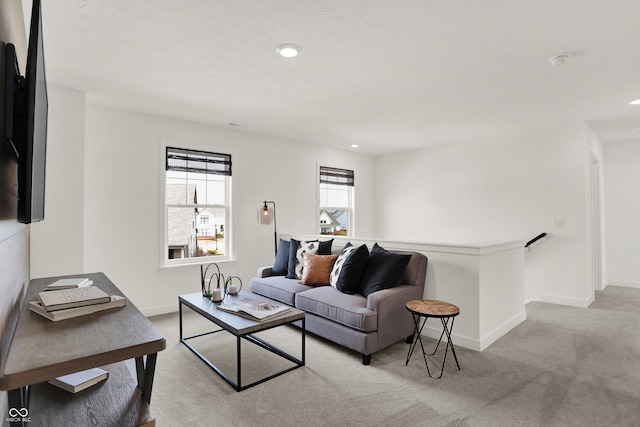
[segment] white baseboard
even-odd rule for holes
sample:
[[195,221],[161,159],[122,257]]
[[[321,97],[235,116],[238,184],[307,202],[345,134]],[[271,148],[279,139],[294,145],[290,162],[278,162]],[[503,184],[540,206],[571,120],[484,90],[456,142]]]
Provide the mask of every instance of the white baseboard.
[[608,286],[616,286],[632,288],[639,288],[640,290],[640,282],[633,282],[621,281],[611,280],[606,282],[605,287]]
[[[476,351],[482,351],[487,348],[497,340],[506,334],[526,319],[526,311],[523,311],[512,318],[508,320],[491,332],[480,339],[480,340],[455,333],[455,326],[452,335],[455,345]],[[435,326],[426,325],[422,332],[422,335],[435,339],[439,339],[443,329]],[[442,339],[446,342],[446,334]]]
[[564,305],[576,307],[585,308],[589,307],[594,300],[594,296],[583,299],[567,297],[545,294],[540,295],[540,301],[542,302],[554,304]]
[[481,351],[487,348],[497,340],[506,334],[521,323],[526,320],[526,311],[523,311],[514,316],[493,331],[481,338],[480,343],[480,351]]
[[[481,351],[481,345],[478,340],[455,333],[455,327],[452,335],[455,346],[459,346],[476,351]],[[426,325],[422,332],[421,336],[426,336],[435,340],[439,339],[442,332],[442,328],[437,328],[436,326],[432,326]],[[443,338],[443,342],[446,343],[447,339],[446,334]]]

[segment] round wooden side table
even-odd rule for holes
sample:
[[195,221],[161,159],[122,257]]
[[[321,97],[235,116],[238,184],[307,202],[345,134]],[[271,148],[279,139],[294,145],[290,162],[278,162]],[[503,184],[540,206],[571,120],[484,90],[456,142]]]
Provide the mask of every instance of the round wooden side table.
[[[408,352],[405,365],[407,365],[415,348],[417,342],[419,342],[423,353],[423,357],[430,377],[438,379],[442,377],[448,351],[450,347],[459,371],[460,368],[451,336],[455,317],[460,314],[460,310],[457,306],[443,301],[435,300],[413,300],[406,303],[406,308],[412,315],[415,326],[413,339]],[[433,352],[428,354],[425,351],[421,338],[421,333],[425,325],[428,318],[440,318],[443,329],[437,344]],[[426,356],[434,356],[445,333],[447,337],[447,343],[442,363],[441,374],[437,377],[433,377],[430,371]],[[420,326],[420,318],[424,319]],[[449,320],[451,324],[449,328]]]

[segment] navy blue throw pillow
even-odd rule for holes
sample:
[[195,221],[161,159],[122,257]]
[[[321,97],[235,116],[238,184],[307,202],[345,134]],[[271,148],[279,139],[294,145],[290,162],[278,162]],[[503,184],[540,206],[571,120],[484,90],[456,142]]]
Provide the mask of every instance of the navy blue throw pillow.
[[358,247],[351,246],[351,243],[347,243],[335,263],[330,276],[330,284],[340,291],[346,294],[354,294],[358,292],[361,279],[364,272],[367,266],[369,256],[369,252],[366,245],[362,245]]
[[387,251],[375,243],[369,255],[367,266],[360,283],[359,293],[367,298],[369,294],[377,291],[394,287],[399,283],[410,260],[411,255],[397,254]]
[[288,271],[286,276],[287,278],[296,279],[297,277],[295,271],[297,252],[300,245],[300,241],[295,239],[291,238],[290,243],[288,259]]
[[331,240],[321,241],[319,243],[318,255],[331,255],[332,253],[332,244],[334,239],[329,239]]
[[272,267],[272,276],[286,276],[288,272],[289,257],[290,249],[290,241],[280,239],[274,263]]

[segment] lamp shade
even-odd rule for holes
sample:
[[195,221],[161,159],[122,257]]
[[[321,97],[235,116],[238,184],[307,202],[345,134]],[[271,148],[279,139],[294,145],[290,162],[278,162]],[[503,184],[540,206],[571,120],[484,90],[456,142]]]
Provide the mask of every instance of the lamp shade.
[[258,220],[259,218],[259,224],[266,225],[271,224],[273,221],[274,216],[273,213],[273,209],[270,207],[265,206],[259,209],[259,211]]

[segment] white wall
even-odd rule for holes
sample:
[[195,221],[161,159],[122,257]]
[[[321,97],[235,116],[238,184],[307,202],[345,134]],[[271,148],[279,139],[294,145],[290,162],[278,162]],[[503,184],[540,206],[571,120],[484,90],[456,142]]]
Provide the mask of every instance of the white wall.
[[[279,232],[295,234],[316,234],[316,167],[318,163],[356,170],[357,236],[393,240],[471,244],[506,239],[528,239],[544,231],[550,234],[525,253],[525,298],[583,306],[591,300],[589,165],[591,153],[603,158],[601,143],[582,125],[539,130],[528,135],[442,146],[374,158],[348,151],[338,151],[232,130],[212,127],[92,105],[78,91],[52,86],[50,91],[51,119],[47,190],[47,220],[32,227],[32,277],[104,270],[148,314],[175,308],[175,295],[197,290],[197,268],[159,270],[161,141],[234,154],[234,218],[237,262],[224,268],[248,281],[257,266],[271,262],[273,246],[271,227],[258,226],[255,220],[260,201],[267,199],[277,201]],[[630,184],[638,181],[636,144],[616,144],[607,146],[601,174],[607,178],[604,190],[608,260],[605,279],[634,284],[640,283],[637,265],[629,246],[638,237],[637,214],[637,187]],[[552,218],[564,218],[564,228],[552,228]]]
[[605,212],[607,220],[606,233],[607,267],[607,284],[640,287],[640,265],[638,261],[640,257],[640,195],[640,141],[626,142],[604,144],[605,191],[607,198]]
[[45,221],[32,224],[31,243],[31,277],[40,277],[78,273],[83,271],[84,259],[83,225],[84,213],[84,179],[85,165],[84,152],[85,130],[85,93],[50,84],[48,84],[49,108],[46,177],[45,212]]
[[[86,105],[86,126],[84,152],[84,188],[81,196],[74,192],[62,195],[55,189],[66,187],[71,180],[80,179],[75,171],[69,171],[65,153],[82,151],[74,135],[82,130],[82,121],[78,120],[75,130],[68,117],[84,115],[83,100],[73,91],[58,88],[49,94],[53,110],[65,109],[64,125],[50,135],[50,170],[47,185],[55,190],[48,194],[46,209],[53,212],[42,225],[47,234],[33,236],[41,247],[33,256],[40,276],[71,273],[70,269],[57,268],[59,261],[79,272],[105,272],[146,315],[177,310],[177,295],[199,291],[199,266],[160,269],[161,219],[160,191],[164,161],[160,148],[161,142],[233,154],[233,210],[234,254],[237,261],[223,264],[223,273],[240,276],[247,286],[257,267],[273,262],[273,228],[257,225],[257,212],[263,200],[274,200],[277,204],[278,232],[316,234],[317,211],[317,164],[354,169],[356,176],[358,233],[374,235],[373,208],[373,157],[352,152],[334,150],[249,133],[174,120],[91,104],[90,97]],[[74,247],[82,247],[80,253],[54,253],[66,235],[72,236]],[[81,220],[64,215],[65,204],[69,215],[79,206],[84,211]]]
[[[376,218],[379,237],[390,239],[435,242],[470,243],[510,239],[526,241],[544,231],[550,235],[536,244],[525,255],[525,300],[541,300],[583,306],[587,305],[592,297],[588,265],[587,206],[587,180],[586,171],[588,143],[585,125],[577,124],[573,126],[536,130],[527,135],[505,136],[492,141],[473,141],[378,157],[375,169],[385,172],[377,174],[376,187],[378,214]],[[552,218],[564,218],[564,228],[552,228]]]

